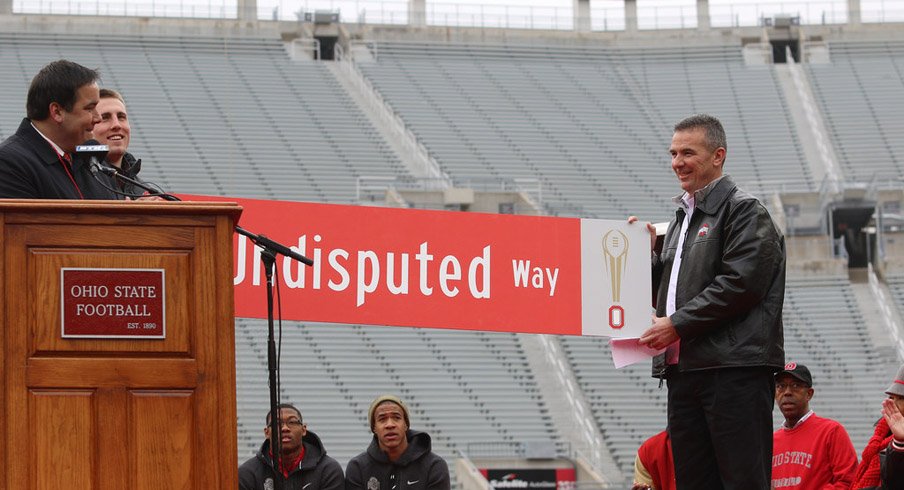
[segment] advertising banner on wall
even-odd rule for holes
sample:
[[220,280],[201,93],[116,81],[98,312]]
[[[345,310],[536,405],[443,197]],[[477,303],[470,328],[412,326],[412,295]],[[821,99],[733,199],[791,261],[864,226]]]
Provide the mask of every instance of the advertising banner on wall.
[[[192,200],[225,200],[237,202],[244,208],[240,225],[247,230],[279,242],[314,260],[312,268],[279,256],[276,263],[276,278],[281,288],[281,311],[284,319],[323,322],[511,332],[620,337],[638,337],[651,323],[650,235],[641,223],[628,225],[626,220],[603,220],[490,214],[192,196],[183,196]],[[266,318],[265,276],[260,261],[260,250],[245,237],[237,234],[234,241],[236,317]]]
[[550,469],[481,469],[480,471],[487,480],[493,490],[500,490],[523,489],[530,490],[534,489],[543,490],[572,490],[576,488],[576,471],[572,468],[554,468]]

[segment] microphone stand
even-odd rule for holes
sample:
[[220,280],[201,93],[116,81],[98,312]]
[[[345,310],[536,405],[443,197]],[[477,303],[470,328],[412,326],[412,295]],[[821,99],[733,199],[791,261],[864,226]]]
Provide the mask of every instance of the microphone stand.
[[[263,235],[255,234],[239,226],[234,226],[235,231],[240,234],[249,238],[253,243],[262,248],[261,260],[265,268],[268,320],[268,339],[267,343],[270,407],[270,437],[274,478],[274,490],[284,490],[283,475],[281,470],[280,435],[281,426],[279,418],[277,374],[279,369],[277,361],[275,338],[274,334],[273,273],[277,253],[310,266],[314,264],[313,260]],[[137,180],[121,174],[116,168],[97,165],[100,171],[134,185],[166,200],[179,201],[178,197],[159,191]]]
[[100,172],[138,187],[148,192],[152,196],[158,196],[169,201],[182,201],[177,197],[153,188],[138,180],[127,176],[121,173],[118,168],[97,163],[95,168]]
[[265,268],[268,317],[268,339],[267,343],[269,382],[270,408],[270,437],[274,478],[274,490],[283,490],[283,475],[281,470],[280,435],[281,424],[279,418],[277,375],[278,371],[274,334],[273,295],[273,270],[277,253],[311,266],[314,261],[262,235],[258,235],[248,231],[239,226],[235,226],[235,232],[247,237],[255,244],[262,248],[261,260]]

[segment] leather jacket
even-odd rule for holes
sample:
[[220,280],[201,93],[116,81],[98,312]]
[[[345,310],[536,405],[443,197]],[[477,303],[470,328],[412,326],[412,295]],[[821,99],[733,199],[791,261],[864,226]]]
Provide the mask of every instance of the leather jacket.
[[[783,236],[760,201],[738,188],[729,176],[725,176],[705,189],[697,192],[695,208],[683,241],[679,236],[686,211],[679,208],[665,235],[662,254],[653,258],[653,284],[659,284],[657,299],[657,317],[665,316],[669,277],[679,242],[683,242],[683,251],[675,299],[676,312],[670,316],[680,338],[680,350],[678,368],[681,372],[716,368],[769,366],[779,370],[784,364],[782,313],[785,283],[785,248]],[[666,375],[665,355],[653,359],[653,375],[661,378]]]

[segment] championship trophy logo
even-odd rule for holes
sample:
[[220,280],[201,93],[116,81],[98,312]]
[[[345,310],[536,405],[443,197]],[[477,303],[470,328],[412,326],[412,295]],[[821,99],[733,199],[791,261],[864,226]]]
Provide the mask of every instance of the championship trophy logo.
[[610,280],[612,305],[608,308],[608,318],[609,326],[614,329],[619,329],[625,326],[625,317],[623,307],[619,305],[622,282],[624,274],[628,251],[629,243],[625,234],[618,230],[610,230],[603,236],[602,247],[607,273]]

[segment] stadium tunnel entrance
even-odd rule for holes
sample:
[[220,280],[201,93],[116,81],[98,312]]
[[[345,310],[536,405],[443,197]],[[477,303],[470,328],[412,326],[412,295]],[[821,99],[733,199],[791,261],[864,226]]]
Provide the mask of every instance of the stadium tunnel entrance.
[[796,63],[800,63],[799,45],[799,41],[795,39],[791,40],[769,40],[772,47],[774,63],[779,64],[788,63],[788,54]]
[[875,213],[876,209],[874,205],[862,204],[857,205],[841,203],[831,210],[832,235],[834,242],[835,257],[847,256],[849,268],[866,268],[876,254],[874,249],[876,242],[875,237],[870,237],[868,233],[875,233],[875,227],[869,226]]
[[319,60],[335,60],[335,47],[339,39],[338,36],[314,36],[319,42]]

